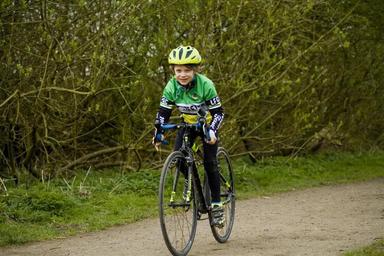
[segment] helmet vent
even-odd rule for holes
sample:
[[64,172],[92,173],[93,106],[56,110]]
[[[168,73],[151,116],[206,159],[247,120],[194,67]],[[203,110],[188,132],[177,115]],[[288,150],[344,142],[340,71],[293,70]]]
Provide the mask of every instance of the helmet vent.
[[193,50],[189,50],[188,52],[187,50],[186,57],[187,58],[192,54]]
[[179,59],[182,59],[183,53],[183,48],[181,48],[179,52]]

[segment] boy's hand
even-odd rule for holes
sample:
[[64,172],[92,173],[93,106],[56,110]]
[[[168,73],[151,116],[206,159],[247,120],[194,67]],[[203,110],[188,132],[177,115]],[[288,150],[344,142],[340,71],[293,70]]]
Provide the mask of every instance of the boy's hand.
[[206,139],[206,141],[207,143],[212,145],[216,143],[217,142],[217,138],[214,131],[211,129],[210,128],[208,132],[209,134],[209,140]]
[[163,142],[165,138],[163,134],[159,132],[158,133],[156,128],[155,135],[152,139],[152,143],[155,147],[156,151],[159,151],[159,148],[162,143]]

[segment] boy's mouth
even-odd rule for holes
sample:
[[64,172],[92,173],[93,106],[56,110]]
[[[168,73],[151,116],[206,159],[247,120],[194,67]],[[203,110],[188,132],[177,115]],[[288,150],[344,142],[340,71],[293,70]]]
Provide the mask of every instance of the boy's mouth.
[[188,83],[188,79],[179,79],[179,82],[184,85],[186,85]]

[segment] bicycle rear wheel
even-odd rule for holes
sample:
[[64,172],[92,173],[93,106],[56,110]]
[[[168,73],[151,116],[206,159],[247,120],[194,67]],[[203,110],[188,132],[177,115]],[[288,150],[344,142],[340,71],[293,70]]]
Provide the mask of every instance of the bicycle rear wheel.
[[222,243],[226,242],[229,238],[233,227],[235,214],[235,197],[234,176],[232,167],[229,155],[224,148],[220,147],[217,152],[218,168],[220,175],[220,181],[221,201],[223,202],[224,212],[224,216],[225,220],[224,222],[224,226],[220,228],[215,226],[211,225],[211,229],[214,237],[218,242]]
[[175,151],[169,155],[164,164],[160,180],[159,195],[159,214],[162,233],[166,245],[171,253],[178,256],[187,255],[192,246],[196,232],[197,220],[197,210],[195,206],[195,202],[192,188],[192,197],[190,202],[186,202],[183,196],[185,180],[185,177],[181,170],[182,163],[185,159],[184,155],[179,151]]

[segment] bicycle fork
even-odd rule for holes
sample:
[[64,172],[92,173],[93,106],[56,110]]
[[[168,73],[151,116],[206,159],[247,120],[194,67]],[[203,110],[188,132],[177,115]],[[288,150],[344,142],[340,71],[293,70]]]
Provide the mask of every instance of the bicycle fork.
[[187,169],[187,186],[186,199],[185,197],[186,202],[190,202],[191,201],[192,189],[192,171],[193,161],[190,157],[186,157]]
[[[170,206],[190,206],[190,203],[192,199],[192,172],[191,168],[193,161],[189,160],[188,156],[187,158],[186,156],[186,166],[183,166],[184,163],[182,162],[177,163],[177,170],[175,173],[174,179],[172,187],[172,190],[169,202],[170,202]],[[184,203],[176,202],[178,188],[177,187],[179,183],[179,178],[183,178],[186,180],[185,181],[182,193],[183,193],[182,197],[184,201]],[[182,174],[182,177],[180,177],[180,173]],[[187,173],[185,173],[186,170]],[[188,168],[183,168],[186,167]]]

